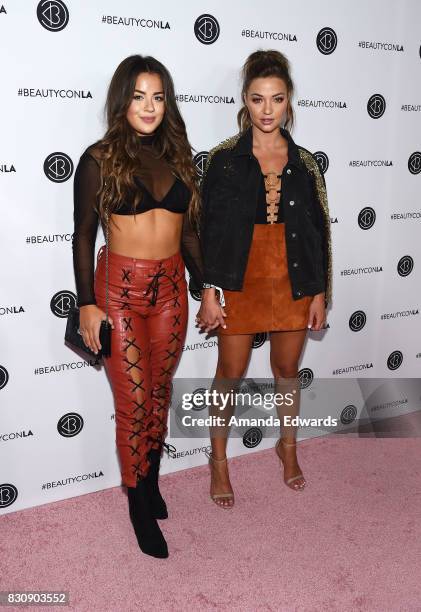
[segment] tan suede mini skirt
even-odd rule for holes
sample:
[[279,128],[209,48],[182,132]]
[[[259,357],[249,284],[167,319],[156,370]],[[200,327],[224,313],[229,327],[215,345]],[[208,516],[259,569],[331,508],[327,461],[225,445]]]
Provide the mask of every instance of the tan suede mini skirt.
[[287,258],[285,238],[285,223],[275,223],[273,224],[255,224],[251,246],[242,291],[234,291],[224,290],[226,319],[225,317],[226,329],[218,327],[218,333],[225,335],[244,334],[251,334],[274,331],[291,331],[307,329],[309,314],[309,309],[313,296],[305,296],[297,300],[293,299],[287,264]]

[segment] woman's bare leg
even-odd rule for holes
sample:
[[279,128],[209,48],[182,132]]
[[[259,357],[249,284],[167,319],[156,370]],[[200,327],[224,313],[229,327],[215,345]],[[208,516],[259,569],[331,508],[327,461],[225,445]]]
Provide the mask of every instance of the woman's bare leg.
[[[254,334],[245,334],[228,336],[219,333],[218,342],[218,364],[212,388],[220,393],[229,393],[237,388],[247,368],[251,353]],[[210,416],[219,416],[225,419],[226,426],[210,428],[213,461],[211,461],[211,495],[228,493],[230,496],[215,499],[217,504],[224,507],[229,507],[233,505],[232,489],[229,477],[227,460],[225,462],[227,441],[229,430],[228,423],[233,413],[234,407],[230,401],[222,411],[218,403],[210,408]]]
[[[275,380],[275,391],[284,395],[288,393],[292,394],[293,402],[290,406],[284,405],[278,407],[278,415],[282,423],[285,416],[298,416],[300,407],[300,395],[301,387],[298,378],[298,365],[307,333],[307,329],[287,332],[272,332],[270,336],[271,354],[271,365]],[[295,426],[282,424],[281,429],[281,436],[282,442],[277,445],[277,453],[282,458],[284,466],[284,476],[285,482],[301,473],[297,458],[295,445],[297,430]],[[302,476],[290,483],[292,488],[301,489],[305,484],[305,480]]]

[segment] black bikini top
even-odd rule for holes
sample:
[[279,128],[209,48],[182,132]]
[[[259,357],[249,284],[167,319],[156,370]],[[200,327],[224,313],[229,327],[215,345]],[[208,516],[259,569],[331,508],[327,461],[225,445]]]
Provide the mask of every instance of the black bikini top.
[[174,175],[169,165],[164,158],[157,156],[154,150],[155,135],[141,136],[142,148],[140,158],[141,163],[138,175],[133,178],[141,193],[141,200],[134,212],[133,207],[134,193],[114,211],[115,214],[124,215],[140,214],[153,209],[164,209],[176,213],[183,213],[187,211],[191,197],[191,192],[182,180]]
[[[145,186],[140,178],[136,176],[134,180],[136,184],[142,192],[142,198],[137,207],[135,214],[140,214],[153,209],[164,209],[176,213],[182,213],[187,212],[191,195],[190,191],[182,180],[176,177],[172,185],[162,199],[156,199]],[[126,200],[113,214],[125,215],[129,215],[133,214],[133,204]]]

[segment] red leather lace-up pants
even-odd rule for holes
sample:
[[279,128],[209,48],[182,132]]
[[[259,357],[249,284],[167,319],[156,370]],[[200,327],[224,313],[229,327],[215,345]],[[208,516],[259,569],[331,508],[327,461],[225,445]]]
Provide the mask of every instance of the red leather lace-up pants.
[[[187,287],[184,263],[180,252],[164,260],[148,260],[132,258],[109,252],[109,312],[115,328],[112,332],[111,357],[103,359],[112,388],[115,402],[116,426],[116,442],[120,463],[123,485],[135,487],[138,479],[145,477],[149,469],[148,453],[152,449],[161,449],[167,430],[167,421],[171,390],[171,381],[185,341],[188,313]],[[98,306],[105,311],[105,247],[99,251],[95,279],[95,293]]]

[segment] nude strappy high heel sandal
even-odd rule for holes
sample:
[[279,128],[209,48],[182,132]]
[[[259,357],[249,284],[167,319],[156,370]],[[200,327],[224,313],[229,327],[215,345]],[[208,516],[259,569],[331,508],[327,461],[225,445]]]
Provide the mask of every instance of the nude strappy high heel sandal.
[[[234,493],[216,493],[210,495],[211,499],[214,501],[217,506],[226,509],[231,509],[234,505]],[[211,452],[207,451],[205,453],[209,460],[209,466],[212,462],[215,463],[220,463],[227,462],[227,456],[223,459],[217,459],[213,457]],[[222,500],[224,499],[233,501],[230,505],[225,505],[218,502],[218,500]]]
[[[286,485],[290,488],[295,491],[303,491],[306,484],[303,474],[300,472],[299,474],[290,478],[286,479],[284,476],[284,481]],[[281,437],[276,444],[275,449],[279,459],[284,467],[284,462],[283,458],[279,453],[279,446],[281,442],[285,447],[290,446],[296,446],[296,443],[286,443]],[[296,483],[295,486],[293,483],[300,479],[305,481],[300,485]]]

